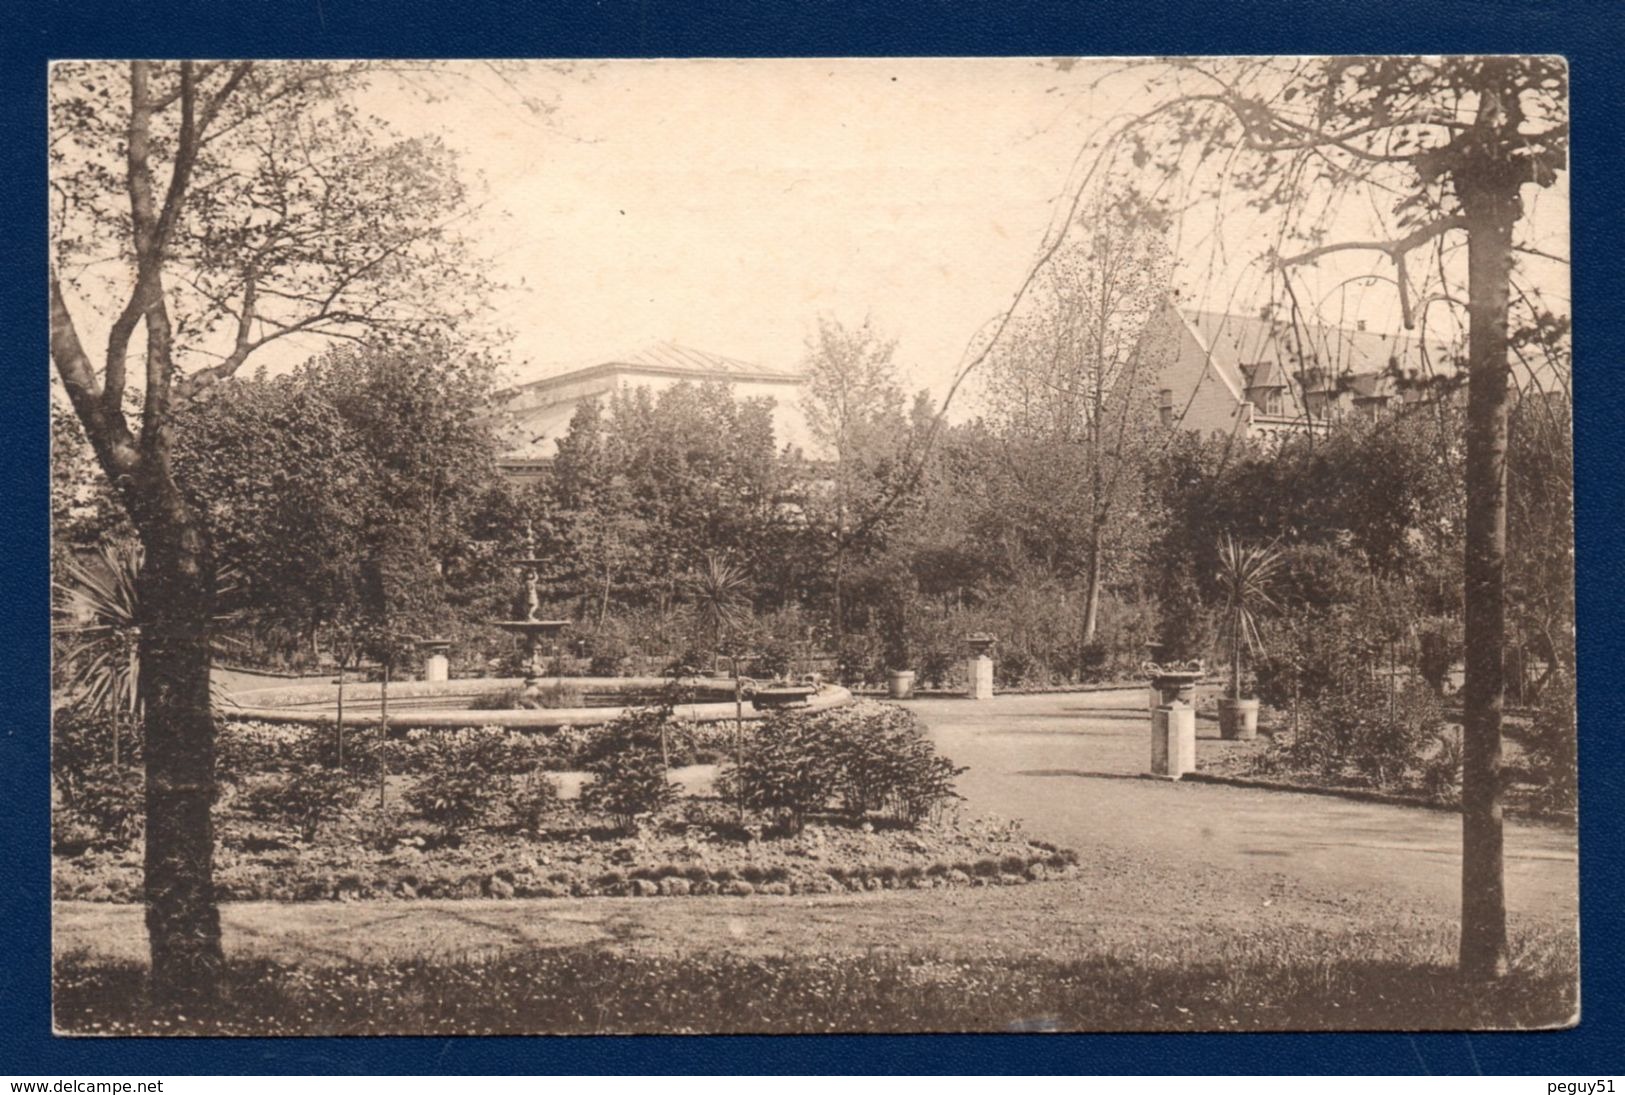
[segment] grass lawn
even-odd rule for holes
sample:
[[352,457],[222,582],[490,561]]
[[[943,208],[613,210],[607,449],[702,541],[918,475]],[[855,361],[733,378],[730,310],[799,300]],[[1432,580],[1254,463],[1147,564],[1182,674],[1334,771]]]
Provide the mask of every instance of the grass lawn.
[[1383,895],[1320,890],[1285,877],[1242,888],[1222,870],[1177,870],[1104,856],[1079,878],[1033,886],[786,898],[610,899],[227,905],[223,911],[230,968],[226,1001],[211,1015],[164,1016],[145,1003],[139,907],[80,903],[58,905],[56,1022],[62,1033],[425,1034],[855,1031],[1453,1029],[1560,1027],[1577,1019],[1577,955],[1573,921],[1553,916],[1514,920],[1515,969],[1496,986],[1462,986],[1453,972],[1455,923]]

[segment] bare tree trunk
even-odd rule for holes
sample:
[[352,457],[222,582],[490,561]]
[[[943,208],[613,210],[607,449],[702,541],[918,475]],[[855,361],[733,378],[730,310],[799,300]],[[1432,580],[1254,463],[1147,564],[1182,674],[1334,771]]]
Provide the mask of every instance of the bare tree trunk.
[[168,511],[143,523],[144,561],[140,576],[142,692],[148,730],[145,753],[146,789],[145,900],[154,998],[168,1004],[207,1003],[215,996],[223,963],[219,921],[212,884],[215,723],[210,704],[210,641],[204,624],[214,616],[212,577],[207,542],[172,491],[159,490]]
[[1098,618],[1102,580],[1102,538],[1098,523],[1090,535],[1085,608],[1083,619],[1082,640],[1085,645],[1094,641],[1098,627]]
[[1466,450],[1464,758],[1462,802],[1463,826],[1462,920],[1459,966],[1464,979],[1480,980],[1501,978],[1509,966],[1503,869],[1502,756],[1501,727],[1505,685],[1503,660],[1505,633],[1504,576],[1506,549],[1506,461],[1508,434],[1509,373],[1507,361],[1507,321],[1512,228],[1518,217],[1517,179],[1487,170],[1483,179],[1469,171],[1458,177],[1457,188],[1469,224],[1469,373]]
[[845,628],[843,594],[845,551],[844,546],[838,543],[835,552],[833,575],[833,621],[838,657],[840,646],[845,637]]

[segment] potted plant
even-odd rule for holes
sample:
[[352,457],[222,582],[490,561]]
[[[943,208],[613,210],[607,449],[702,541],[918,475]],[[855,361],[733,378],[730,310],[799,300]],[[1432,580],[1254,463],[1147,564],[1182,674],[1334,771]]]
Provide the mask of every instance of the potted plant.
[[1258,625],[1260,613],[1276,606],[1269,592],[1270,579],[1281,562],[1281,554],[1274,546],[1243,545],[1226,533],[1219,544],[1219,564],[1216,576],[1218,586],[1225,599],[1221,633],[1228,647],[1230,674],[1228,695],[1219,701],[1220,736],[1227,740],[1251,740],[1257,735],[1258,699],[1242,697],[1242,653],[1258,654],[1263,649]]
[[907,614],[902,604],[894,604],[884,613],[883,624],[884,630],[883,639],[886,664],[888,668],[887,677],[888,696],[893,699],[907,699],[912,695],[915,679],[915,671],[907,667],[912,663],[912,646],[907,624]]
[[908,699],[912,694],[916,675],[912,667],[912,638],[909,627],[914,591],[912,577],[906,571],[893,577],[883,590],[878,616],[887,674],[888,697],[892,699]]

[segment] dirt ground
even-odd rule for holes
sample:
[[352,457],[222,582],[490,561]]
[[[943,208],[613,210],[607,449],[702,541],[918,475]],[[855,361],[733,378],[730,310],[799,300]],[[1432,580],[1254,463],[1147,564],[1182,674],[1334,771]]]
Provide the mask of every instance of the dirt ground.
[[[1144,692],[1001,697],[988,702],[933,698],[912,703],[945,753],[969,769],[959,782],[966,810],[1021,820],[1031,835],[1077,849],[1083,857],[1078,877],[1023,886],[808,897],[535,899],[288,904],[235,902],[222,909],[228,951],[316,962],[391,955],[456,956],[523,948],[595,945],[659,955],[714,948],[740,953],[846,954],[891,949],[969,956],[1038,951],[1054,957],[1130,948],[1175,958],[1209,952],[1219,937],[1232,954],[1238,938],[1274,948],[1292,939],[1323,939],[1326,933],[1408,941],[1449,952],[1459,905],[1459,817],[1446,812],[1296,794],[1140,779],[1150,748]],[[1511,822],[1507,827],[1507,887],[1514,932],[1569,929],[1578,915],[1575,833],[1559,827]],[[55,949],[139,960],[146,950],[140,906],[62,902],[55,907]],[[1225,748],[1212,726],[1199,726],[1199,750]]]

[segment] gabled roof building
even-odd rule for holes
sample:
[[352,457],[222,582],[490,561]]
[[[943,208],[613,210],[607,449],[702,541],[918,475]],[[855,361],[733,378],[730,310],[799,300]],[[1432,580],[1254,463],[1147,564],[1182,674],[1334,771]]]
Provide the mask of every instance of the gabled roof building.
[[1364,329],[1288,323],[1183,307],[1171,300],[1147,323],[1140,350],[1154,370],[1159,412],[1166,424],[1202,433],[1264,438],[1325,428],[1336,417],[1351,414],[1370,416],[1428,398],[1426,390],[1398,384],[1396,375],[1424,377],[1454,374],[1454,350],[1446,343]]

